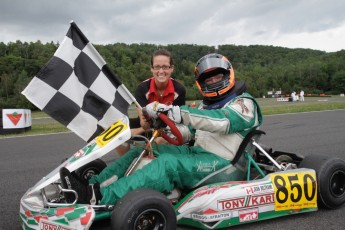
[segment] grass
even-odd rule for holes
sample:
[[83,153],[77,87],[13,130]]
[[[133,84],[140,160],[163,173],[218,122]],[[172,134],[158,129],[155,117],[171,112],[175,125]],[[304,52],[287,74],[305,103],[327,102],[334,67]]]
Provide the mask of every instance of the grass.
[[278,102],[274,99],[258,99],[258,102],[261,108],[263,115],[269,115],[280,114],[293,113],[308,112],[317,111],[332,110],[345,109],[345,98],[335,98],[330,99],[330,98],[326,99],[320,98],[307,98],[305,102]]
[[47,123],[36,123],[32,124],[32,128],[30,131],[26,132],[29,135],[41,134],[52,133],[64,132],[68,132],[69,130],[61,124],[55,121]]
[[23,132],[22,133],[12,134],[8,134],[0,135],[0,139],[11,137],[15,137],[33,135],[45,134],[56,133],[68,132],[71,130],[69,130],[61,124],[55,121],[51,121],[53,122],[41,123],[32,123],[31,129]]
[[[273,98],[261,98],[257,99],[262,111],[263,115],[269,115],[280,114],[293,113],[306,112],[317,111],[330,110],[345,109],[345,98],[343,97],[333,96],[335,97],[319,98],[321,97],[310,98],[306,98],[304,102],[278,102]],[[47,121],[42,122],[33,122],[31,130],[18,134],[1,135],[0,138],[31,135],[43,134],[64,132],[68,132],[69,130],[59,123],[55,121]],[[50,118],[48,115],[43,112],[32,112],[32,119],[35,120]],[[137,115],[133,104],[129,110],[129,116],[132,117]],[[188,104],[192,102],[187,102]]]
[[32,112],[32,115],[31,113],[33,119],[39,119],[50,118],[50,116],[45,113],[41,111],[34,111],[36,112]]

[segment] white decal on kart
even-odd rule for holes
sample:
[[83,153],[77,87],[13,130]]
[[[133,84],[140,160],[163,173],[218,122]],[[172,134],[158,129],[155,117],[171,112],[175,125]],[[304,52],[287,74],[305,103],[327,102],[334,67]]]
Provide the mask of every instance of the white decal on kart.
[[265,193],[269,192],[273,192],[274,190],[274,188],[272,184],[271,183],[269,184],[258,185],[246,187],[244,188],[247,195],[249,195],[261,193],[265,192]]
[[240,209],[246,207],[254,207],[271,204],[274,203],[274,194],[272,193],[270,194],[265,194],[254,196],[241,197],[234,199],[219,200],[218,203],[218,209],[223,210],[231,210]]
[[229,212],[224,212],[220,213],[206,214],[192,213],[191,215],[192,219],[193,219],[204,222],[211,222],[218,221],[231,218],[231,213]]
[[197,172],[209,172],[216,171],[216,165],[220,162],[216,161],[211,162],[213,163],[209,162],[203,162],[199,161],[201,162],[197,163]]
[[239,213],[239,221],[241,222],[245,222],[255,220],[257,220],[259,215],[258,208],[253,208],[255,209],[240,210]]

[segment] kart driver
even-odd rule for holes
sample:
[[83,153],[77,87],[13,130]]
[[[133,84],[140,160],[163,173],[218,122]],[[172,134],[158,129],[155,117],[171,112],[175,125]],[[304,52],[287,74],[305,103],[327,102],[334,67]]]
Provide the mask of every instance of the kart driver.
[[[204,56],[197,63],[195,69],[195,78],[197,86],[203,96],[203,101],[195,108],[187,106],[168,106],[154,101],[145,107],[149,115],[154,119],[158,117],[157,113],[163,111],[168,112],[168,116],[177,123],[184,124],[178,126],[185,141],[191,138],[195,138],[195,146],[188,146],[158,145],[154,147],[155,159],[141,169],[128,176],[124,176],[127,169],[132,162],[142,151],[138,148],[133,148],[128,152],[103,170],[100,174],[92,177],[87,185],[82,183],[80,179],[63,167],[60,172],[62,187],[75,190],[78,195],[78,203],[105,204],[114,204],[130,191],[140,188],[149,188],[164,193],[168,193],[176,187],[181,189],[190,188],[212,173],[230,164],[246,134],[259,126],[262,122],[262,117],[259,106],[252,96],[246,92],[245,82],[241,81],[235,81],[234,69],[228,59],[222,55],[213,53]],[[74,202],[74,195],[66,192],[65,197],[68,202]],[[244,172],[234,167],[233,173],[241,174],[241,178],[233,177],[239,180],[243,179]]]

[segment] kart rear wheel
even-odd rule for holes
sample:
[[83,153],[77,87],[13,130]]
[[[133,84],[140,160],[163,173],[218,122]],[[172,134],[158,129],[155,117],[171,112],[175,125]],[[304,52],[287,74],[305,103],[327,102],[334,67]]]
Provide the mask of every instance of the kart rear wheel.
[[89,179],[93,176],[96,175],[97,175],[107,166],[105,162],[104,161],[100,159],[97,159],[85,165],[75,171],[76,175],[84,182],[87,184]]
[[120,200],[116,205],[113,211],[111,219],[111,229],[114,230],[137,230],[135,229],[148,230],[154,229],[158,230],[162,229],[171,230],[177,230],[177,224],[176,215],[173,207],[168,199],[162,193],[149,189],[139,189],[130,192]]
[[335,209],[339,207],[345,203],[345,161],[339,158],[332,157],[332,158],[322,155],[310,155],[305,157],[298,168],[310,168],[315,170],[317,179],[318,189],[318,206],[328,209]]

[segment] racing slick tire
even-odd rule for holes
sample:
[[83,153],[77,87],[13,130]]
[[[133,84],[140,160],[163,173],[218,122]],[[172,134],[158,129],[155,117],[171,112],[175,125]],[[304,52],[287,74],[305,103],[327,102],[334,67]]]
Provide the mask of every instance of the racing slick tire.
[[129,192],[128,194],[118,201],[112,213],[111,222],[111,230],[121,230],[144,229],[154,229],[177,230],[177,221],[175,211],[169,200],[161,193],[157,191],[149,189],[143,188],[145,189],[139,189]]
[[309,155],[304,158],[299,167],[300,168],[310,168],[315,170],[317,179],[318,191],[318,205],[323,208],[330,209],[335,209],[339,207],[345,203],[345,161],[339,158],[331,157],[332,158],[322,155]]
[[100,159],[95,159],[97,160],[92,161],[85,165],[75,171],[75,173],[81,180],[87,184],[88,184],[88,181],[92,176],[97,175],[107,166],[105,162],[104,161]]

